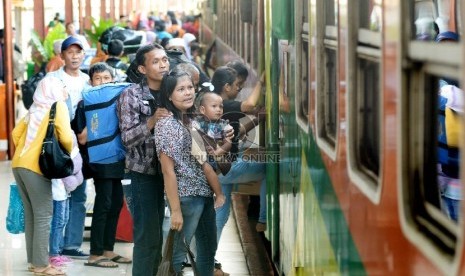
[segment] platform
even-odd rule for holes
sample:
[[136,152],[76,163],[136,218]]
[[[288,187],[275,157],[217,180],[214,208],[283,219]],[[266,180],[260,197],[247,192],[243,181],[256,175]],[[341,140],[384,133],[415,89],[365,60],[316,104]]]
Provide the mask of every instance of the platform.
[[[245,235],[240,233],[245,230],[239,231],[235,216],[243,216],[238,219],[249,233],[248,236],[258,236],[255,232],[250,232],[253,222],[249,228],[247,225],[246,208],[246,202],[244,197],[239,196],[233,200],[234,210],[224,230],[223,237],[220,242],[217,257],[223,266],[223,270],[233,276],[254,275],[270,275],[269,266],[257,263],[258,262],[253,256],[259,255],[264,256],[264,252],[256,253],[263,248],[251,245],[252,239],[248,238],[246,244],[241,243],[240,237]],[[6,231],[5,221],[9,197],[9,184],[14,181],[9,161],[2,161],[0,164],[0,275],[32,275],[27,269],[26,252],[24,234],[13,235]],[[86,260],[73,260],[75,261],[66,268],[67,275],[75,276],[88,275],[131,275],[132,265],[123,265],[121,263],[117,269],[87,267],[83,265]],[[115,252],[124,256],[131,258],[133,243],[117,242],[115,246]],[[82,247],[85,252],[89,251],[89,241],[85,240]],[[192,275],[190,271],[186,271],[185,275]],[[246,256],[251,257],[247,261]],[[246,251],[244,254],[244,247]]]

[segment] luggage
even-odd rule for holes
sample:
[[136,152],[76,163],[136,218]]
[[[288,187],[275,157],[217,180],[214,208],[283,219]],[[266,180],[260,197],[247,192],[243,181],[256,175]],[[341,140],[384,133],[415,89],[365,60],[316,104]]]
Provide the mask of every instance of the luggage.
[[108,164],[123,160],[125,157],[125,149],[122,143],[119,127],[119,123],[116,110],[116,102],[121,92],[131,84],[129,83],[111,83],[97,86],[83,92],[84,108],[86,120],[87,132],[87,145],[90,163],[104,164]]

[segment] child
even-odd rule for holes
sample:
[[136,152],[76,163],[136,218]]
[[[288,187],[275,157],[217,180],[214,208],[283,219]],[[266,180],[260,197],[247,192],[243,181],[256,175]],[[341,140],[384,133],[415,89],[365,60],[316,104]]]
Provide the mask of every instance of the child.
[[[120,212],[123,204],[123,193],[121,183],[124,172],[124,160],[108,164],[100,164],[90,163],[89,166],[91,170],[94,181],[96,195],[92,217],[90,255],[87,262],[83,265],[107,268],[114,268],[118,267],[118,263],[123,263],[127,264],[133,262],[129,259],[121,256],[113,252],[116,233],[116,229]],[[92,86],[97,86],[112,82],[114,79],[113,71],[106,63],[97,63],[92,65],[89,71],[90,81]],[[78,134],[79,143],[84,146],[87,142],[87,132],[86,121],[83,102],[80,102],[76,115],[75,130]]]
[[232,127],[227,120],[221,119],[223,112],[223,99],[217,94],[210,91],[201,92],[196,99],[198,112],[202,114],[194,119],[193,126],[200,134],[203,140],[208,155],[207,159],[209,164],[212,166],[215,171],[224,175],[230,170],[230,163],[223,161],[227,161],[225,156],[229,151],[232,144],[226,135],[227,134],[231,135]]
[[63,179],[52,179],[53,212],[49,242],[49,260],[50,264],[57,267],[61,267],[73,261],[66,256],[60,255],[63,249],[64,235],[64,230],[69,218],[69,201],[68,199],[69,193],[73,191],[77,186],[83,182],[83,176],[81,171],[82,165],[82,159],[78,149],[75,135],[73,135],[73,149],[70,155],[73,159],[74,167],[73,174]]
[[115,39],[114,39],[109,42],[108,47],[108,54],[109,56],[105,62],[105,63],[111,67],[115,70],[115,74],[114,79],[117,82],[122,82],[126,81],[127,76],[125,72],[126,72],[129,66],[121,60],[122,55],[123,57],[124,51],[124,44],[121,40]]

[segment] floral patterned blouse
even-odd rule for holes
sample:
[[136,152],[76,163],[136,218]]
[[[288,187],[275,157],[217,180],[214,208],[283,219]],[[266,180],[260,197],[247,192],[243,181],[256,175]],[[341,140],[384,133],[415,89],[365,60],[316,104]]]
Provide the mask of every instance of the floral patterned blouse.
[[182,125],[180,121],[171,116],[158,121],[155,127],[155,139],[156,149],[158,157],[163,153],[173,159],[175,173],[177,180],[179,197],[195,196],[212,197],[213,193],[206,179],[201,166],[191,154],[192,138],[188,129]]

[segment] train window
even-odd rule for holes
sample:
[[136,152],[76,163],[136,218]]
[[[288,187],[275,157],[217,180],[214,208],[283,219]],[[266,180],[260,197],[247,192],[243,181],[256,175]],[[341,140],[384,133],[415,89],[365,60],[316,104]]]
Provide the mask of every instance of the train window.
[[337,94],[336,75],[337,53],[336,48],[328,47],[325,50],[325,67],[324,69],[326,73],[325,79],[324,81],[326,85],[324,94],[324,103],[325,107],[324,114],[325,120],[324,131],[329,141],[334,148],[335,144],[337,127]]
[[450,1],[412,1],[404,3],[405,15],[410,17],[412,32],[405,27],[403,36],[406,46],[402,62],[403,70],[403,86],[400,115],[401,153],[399,160],[401,183],[401,195],[398,200],[404,215],[401,219],[405,235],[446,274],[455,274],[453,262],[457,261],[458,233],[462,232],[457,223],[463,217],[460,211],[463,185],[463,173],[459,170],[463,166],[460,157],[463,129],[464,93],[461,89],[464,84],[459,82],[464,65],[462,59],[456,58],[462,54],[463,45],[460,41],[455,28],[461,14]]
[[349,14],[358,24],[351,25],[348,30],[350,38],[348,48],[349,53],[348,66],[348,114],[347,135],[348,169],[351,181],[375,203],[379,202],[380,196],[379,180],[380,170],[380,150],[381,116],[382,106],[380,102],[382,95],[382,90],[380,78],[381,74],[381,45],[382,15],[381,4],[379,0],[359,0],[349,7]]
[[337,20],[338,14],[336,1],[332,0],[321,0],[317,2],[317,10],[324,10],[325,12],[321,14],[317,14],[316,23],[317,21],[317,30],[316,34],[317,42],[316,54],[317,58],[317,65],[320,69],[316,71],[317,84],[316,107],[316,116],[317,138],[318,145],[334,160],[336,156],[337,120],[338,111],[337,104],[338,95],[337,91],[338,55],[337,49],[338,45],[337,36]]
[[296,3],[295,19],[296,19],[295,25],[296,29],[295,33],[301,34],[296,39],[296,45],[300,45],[300,48],[297,48],[297,56],[296,60],[298,60],[300,64],[298,65],[299,77],[300,81],[296,89],[295,104],[296,120],[298,124],[304,131],[308,132],[308,122],[309,88],[310,90],[309,81],[309,42],[308,1],[302,0]]

